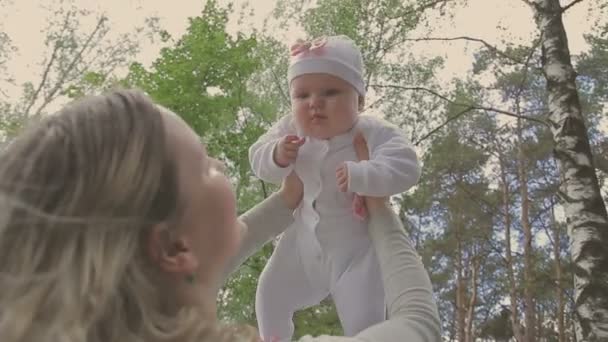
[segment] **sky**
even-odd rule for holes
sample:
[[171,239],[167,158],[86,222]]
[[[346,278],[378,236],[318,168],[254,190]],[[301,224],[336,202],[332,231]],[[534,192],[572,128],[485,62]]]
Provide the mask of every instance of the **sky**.
[[[522,1],[512,0],[469,0],[469,5],[456,11],[452,21],[447,16],[435,18],[432,22],[435,37],[451,37],[465,35],[484,39],[501,47],[501,39],[506,38],[524,43],[528,41],[535,29],[531,11]],[[8,33],[18,50],[8,67],[18,83],[35,80],[41,74],[39,64],[45,51],[43,30],[49,13],[47,7],[52,7],[62,0],[0,0],[0,29]],[[174,37],[178,37],[185,32],[188,23],[186,18],[198,15],[204,6],[205,0],[106,0],[102,2],[95,0],[73,0],[79,7],[107,13],[115,33],[131,32],[137,25],[141,25],[146,17],[158,15],[162,27]],[[459,42],[448,44],[441,42],[415,43],[413,51],[423,56],[432,56],[441,55],[446,57],[446,67],[442,76],[446,78],[461,75],[469,69],[473,49],[469,49],[463,53],[465,43]],[[597,18],[597,14],[589,13],[590,4],[596,0],[589,0],[572,8],[565,18],[571,52],[577,55],[587,47],[582,34],[589,32],[594,24],[592,19]],[[235,31],[239,28],[250,27],[261,28],[264,19],[268,17],[274,6],[274,0],[255,0],[255,15],[247,20],[244,26],[237,26],[236,19],[231,23],[231,29]],[[145,42],[138,59],[146,64],[154,60],[158,54],[160,45]],[[272,30],[273,34],[292,42],[301,35],[301,30],[295,25],[286,31]],[[237,7],[247,2],[241,0],[236,0]],[[505,28],[500,31],[497,26]],[[425,32],[419,32],[422,37]]]

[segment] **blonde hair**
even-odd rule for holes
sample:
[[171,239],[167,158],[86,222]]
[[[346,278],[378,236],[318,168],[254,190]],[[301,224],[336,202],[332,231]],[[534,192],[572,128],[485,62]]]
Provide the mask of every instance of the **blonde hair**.
[[[153,223],[172,220],[180,212],[176,165],[167,148],[163,119],[159,108],[139,91],[123,90],[78,101],[27,129],[6,147],[0,156],[0,342],[61,341],[236,341],[241,334],[234,328],[224,328],[195,308],[181,309],[177,314],[168,312],[172,297],[160,288],[157,274],[144,252],[144,239]],[[256,334],[249,332],[248,340]]]

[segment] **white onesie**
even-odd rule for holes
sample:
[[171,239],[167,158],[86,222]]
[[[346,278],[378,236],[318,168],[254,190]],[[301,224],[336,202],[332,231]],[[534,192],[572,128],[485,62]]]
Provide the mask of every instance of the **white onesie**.
[[[294,312],[317,304],[330,294],[336,307],[345,335],[352,336],[366,328],[385,319],[385,307],[383,286],[378,263],[367,230],[367,221],[356,218],[352,210],[353,194],[377,196],[388,196],[404,192],[416,183],[420,175],[420,169],[414,149],[399,128],[379,118],[366,115],[359,116],[354,127],[346,133],[324,141],[306,136],[306,142],[300,147],[295,164],[282,169],[274,162],[273,152],[278,141],[286,135],[299,134],[292,116],[288,114],[276,123],[250,147],[249,158],[254,174],[265,181],[278,184],[294,169],[304,183],[304,198],[294,213],[294,222],[284,233],[260,277],[256,297],[256,313],[260,332],[263,340],[290,341],[294,330],[292,318]],[[353,146],[354,133],[359,130],[365,135],[370,151],[370,160],[358,162]],[[343,193],[337,188],[336,170],[343,162],[347,163],[349,179],[348,184],[349,192]]]

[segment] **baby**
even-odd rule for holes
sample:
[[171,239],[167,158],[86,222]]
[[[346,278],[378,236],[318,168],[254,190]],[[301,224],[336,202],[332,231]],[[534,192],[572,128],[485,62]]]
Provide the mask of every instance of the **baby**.
[[[282,118],[250,147],[249,158],[254,172],[261,180],[277,184],[294,169],[304,183],[304,197],[299,207],[294,213],[295,222],[286,229],[260,277],[256,297],[256,311],[261,337],[265,340],[291,341],[294,328],[292,318],[295,311],[317,304],[331,294],[346,337],[353,336],[364,329],[385,319],[385,300],[378,262],[368,234],[365,213],[356,200],[359,195],[388,196],[406,191],[418,181],[420,170],[415,151],[398,128],[378,118],[359,114],[364,105],[365,89],[361,52],[351,39],[344,36],[321,37],[309,42],[299,41],[291,48],[291,59],[288,72],[292,114]],[[358,162],[352,143],[356,131],[361,131],[366,138],[370,151],[370,160]]]

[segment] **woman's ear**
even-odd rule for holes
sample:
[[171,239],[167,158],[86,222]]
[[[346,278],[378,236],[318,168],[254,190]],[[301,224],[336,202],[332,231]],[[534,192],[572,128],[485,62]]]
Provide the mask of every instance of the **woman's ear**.
[[187,275],[195,273],[199,265],[199,262],[192,250],[187,239],[183,236],[180,236],[176,233],[171,231],[165,223],[159,223],[152,228],[147,240],[147,248],[149,256],[153,262],[164,272],[177,275]]
[[365,109],[365,97],[363,96],[359,96],[358,99],[358,111],[361,112]]

